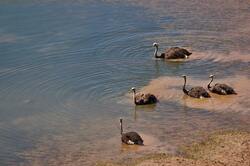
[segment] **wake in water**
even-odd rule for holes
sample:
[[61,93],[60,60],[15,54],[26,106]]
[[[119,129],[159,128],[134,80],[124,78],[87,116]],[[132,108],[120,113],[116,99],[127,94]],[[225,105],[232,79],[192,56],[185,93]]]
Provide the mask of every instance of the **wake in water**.
[[221,54],[213,52],[197,52],[193,53],[189,60],[209,60],[215,62],[232,62],[236,61],[239,62],[244,62],[249,63],[250,61],[250,56],[249,54],[245,54],[238,52],[234,51],[227,54]]

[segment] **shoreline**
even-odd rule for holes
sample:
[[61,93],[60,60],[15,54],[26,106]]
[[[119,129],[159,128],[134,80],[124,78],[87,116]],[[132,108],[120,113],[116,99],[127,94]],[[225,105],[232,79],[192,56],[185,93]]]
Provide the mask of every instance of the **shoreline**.
[[159,166],[157,165],[166,166],[219,166],[226,166],[224,165],[235,166],[239,165],[242,166],[250,166],[250,132],[236,131],[222,131],[210,135],[210,136],[203,141],[194,143],[190,145],[185,146],[179,148],[180,153],[177,155],[171,155],[163,153],[146,155],[142,157],[137,158],[133,158],[121,161],[99,161],[95,164],[98,166]]

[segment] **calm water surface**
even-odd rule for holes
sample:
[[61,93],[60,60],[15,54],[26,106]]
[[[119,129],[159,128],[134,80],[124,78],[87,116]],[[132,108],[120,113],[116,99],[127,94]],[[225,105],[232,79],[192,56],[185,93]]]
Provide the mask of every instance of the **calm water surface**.
[[[72,2],[55,0],[35,1],[28,0],[23,2],[17,0],[0,2],[0,154],[0,165],[91,165],[98,160],[126,159],[127,157],[156,152],[176,153],[179,146],[202,139],[204,135],[215,131],[236,129],[249,131],[250,108],[250,74],[250,27],[250,1],[231,0],[223,1],[216,0],[212,4],[205,1],[195,0],[187,1],[181,0],[177,2],[173,0],[139,1],[135,0],[125,1],[106,0],[100,1],[88,1],[80,0]],[[208,74],[215,74],[218,82],[225,82],[235,87],[240,95],[227,97],[215,96],[212,100],[199,101],[185,97],[181,91],[183,80],[179,76],[187,73],[189,86],[194,85],[205,85],[208,81]],[[168,62],[154,59],[152,42],[159,42],[161,51],[170,46],[181,46],[190,49],[193,53],[189,60],[180,62]],[[132,94],[128,91],[132,86],[154,93],[159,97],[161,102],[155,106],[141,107],[135,107],[131,100]],[[135,130],[141,133],[145,142],[145,147],[132,147],[120,144],[119,127],[119,117],[123,117],[125,130]]]

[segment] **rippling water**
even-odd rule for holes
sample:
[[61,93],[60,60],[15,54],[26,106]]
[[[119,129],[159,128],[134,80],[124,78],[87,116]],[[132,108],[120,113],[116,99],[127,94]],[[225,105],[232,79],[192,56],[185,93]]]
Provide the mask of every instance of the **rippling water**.
[[[72,2],[54,0],[36,1],[28,0],[24,2],[14,1],[0,1],[0,147],[0,165],[90,165],[98,160],[121,159],[136,155],[155,152],[175,153],[179,146],[202,138],[204,134],[223,129],[228,130],[232,129],[249,130],[250,110],[250,86],[250,57],[249,53],[250,33],[250,3],[246,1],[239,1],[230,0],[224,1],[216,0],[211,4],[204,0],[179,1],[169,0],[142,1],[132,0],[123,1],[115,0],[91,1],[80,0]],[[189,87],[196,85],[206,85],[208,81],[208,75],[213,73],[217,76],[215,81],[229,83],[240,94],[236,96],[224,97],[214,95],[211,100],[199,101],[185,97],[181,90],[183,81],[180,75],[187,74]],[[163,61],[154,59],[152,43],[156,41],[160,43],[160,51],[171,46],[181,46],[187,48],[193,52],[189,60],[183,61]],[[118,118],[123,116],[125,124],[125,130],[135,130],[141,133],[145,141],[146,147],[129,147],[120,143]],[[133,85],[142,91],[148,91],[156,94],[160,99],[160,103],[155,106],[141,107],[134,107],[129,90]]]

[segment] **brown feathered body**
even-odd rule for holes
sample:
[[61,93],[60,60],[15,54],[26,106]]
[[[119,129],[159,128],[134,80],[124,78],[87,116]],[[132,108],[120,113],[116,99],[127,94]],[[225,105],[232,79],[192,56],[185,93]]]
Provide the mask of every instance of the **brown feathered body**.
[[165,49],[167,50],[163,53],[161,53],[161,55],[157,58],[173,59],[181,59],[188,58],[192,53],[183,48],[177,47],[171,47],[173,48]]
[[199,86],[195,87],[194,87],[189,90],[186,89],[186,77],[187,76],[183,75],[184,80],[183,91],[185,94],[191,97],[198,98],[209,98],[211,97],[207,91],[202,87]]
[[216,83],[214,86],[208,88],[211,92],[222,95],[224,95],[237,94],[232,87],[229,86],[225,84]]
[[187,92],[187,96],[188,95],[195,98],[210,98],[211,97],[207,91],[202,87],[198,87],[200,86],[192,88]]
[[158,100],[157,99],[153,94],[148,93],[146,94],[140,93],[135,95],[135,99],[133,100],[135,100],[135,104],[137,105],[141,105],[152,104],[157,103]]
[[207,86],[208,90],[212,92],[213,93],[219,94],[220,95],[224,95],[237,94],[232,87],[229,86],[225,84],[216,83],[214,86],[210,86],[210,85],[213,81],[214,77],[214,75],[210,75],[209,78],[211,78],[211,80]]
[[135,144],[138,145],[143,145],[143,140],[138,133],[134,132],[129,132],[125,133],[122,133],[122,135],[121,139],[123,143],[131,145]]

